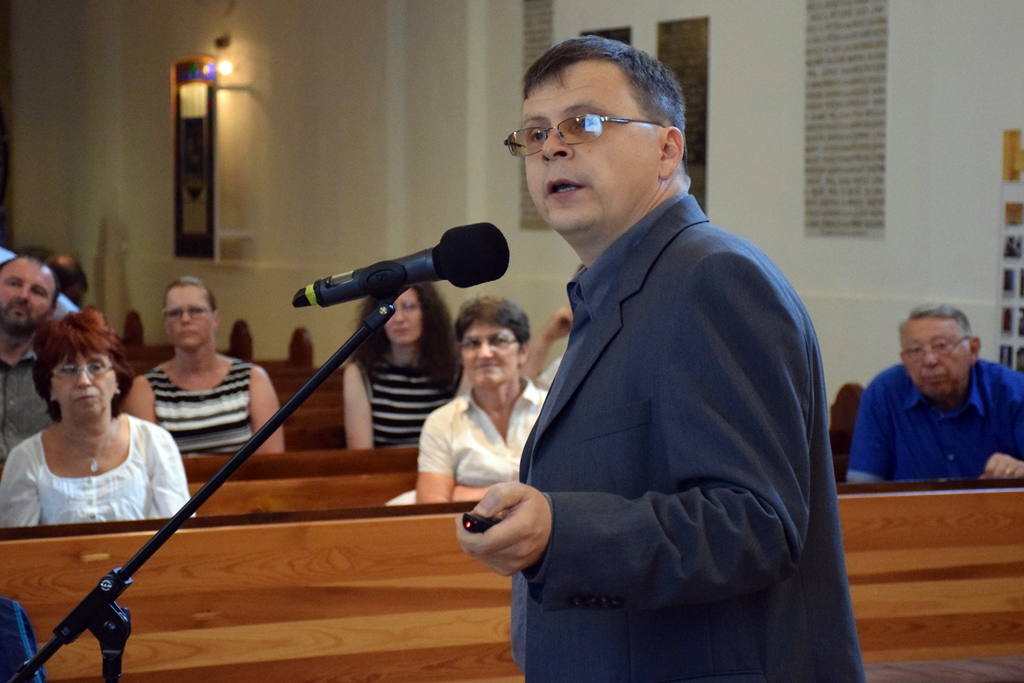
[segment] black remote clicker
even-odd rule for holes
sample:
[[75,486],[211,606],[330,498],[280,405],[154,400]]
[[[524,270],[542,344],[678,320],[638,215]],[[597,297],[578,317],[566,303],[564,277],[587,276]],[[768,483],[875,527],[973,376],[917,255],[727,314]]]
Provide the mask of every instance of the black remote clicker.
[[496,524],[501,521],[501,517],[482,517],[469,512],[463,514],[463,525],[470,533],[482,533]]

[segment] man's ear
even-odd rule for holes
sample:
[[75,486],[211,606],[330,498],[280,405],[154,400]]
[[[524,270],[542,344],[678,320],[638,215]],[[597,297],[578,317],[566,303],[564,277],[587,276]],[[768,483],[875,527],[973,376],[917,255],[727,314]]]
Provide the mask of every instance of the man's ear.
[[977,337],[971,337],[969,341],[969,348],[974,362],[978,360],[979,354],[981,346],[981,340]]
[[682,133],[677,127],[665,127],[665,135],[662,147],[661,166],[659,172],[659,176],[662,180],[666,180],[680,169],[684,157],[685,149],[685,141]]

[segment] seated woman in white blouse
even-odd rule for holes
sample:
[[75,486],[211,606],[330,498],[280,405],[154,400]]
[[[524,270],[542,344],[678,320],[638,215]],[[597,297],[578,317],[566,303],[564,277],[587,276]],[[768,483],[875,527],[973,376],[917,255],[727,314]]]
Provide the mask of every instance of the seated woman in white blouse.
[[190,498],[180,453],[169,433],[160,427],[121,413],[121,403],[132,384],[133,373],[125,361],[121,342],[96,310],[88,310],[49,323],[36,331],[33,376],[38,393],[46,401],[53,424],[15,447],[8,457],[0,484],[0,526],[9,527],[170,517]]
[[500,482],[517,480],[522,449],[538,417],[546,394],[522,374],[527,358],[530,335],[528,318],[521,308],[510,300],[496,297],[481,297],[463,304],[455,323],[456,335],[461,349],[464,377],[471,389],[430,414],[421,432],[416,495],[416,503],[428,503],[479,500],[489,486]]

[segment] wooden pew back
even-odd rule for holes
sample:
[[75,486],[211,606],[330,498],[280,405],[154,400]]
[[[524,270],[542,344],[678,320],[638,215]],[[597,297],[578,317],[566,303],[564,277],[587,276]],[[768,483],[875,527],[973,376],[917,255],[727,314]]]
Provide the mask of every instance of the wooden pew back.
[[[418,505],[386,518],[354,518],[376,510],[322,513],[305,521],[247,525],[251,518],[194,519],[189,524],[216,521],[218,526],[185,528],[145,566],[120,602],[133,610],[134,628],[124,663],[131,680],[146,683],[191,679],[215,682],[232,680],[291,681],[336,680],[379,680],[520,681],[508,651],[509,583],[463,555],[455,542],[452,514],[423,515]],[[866,663],[1005,656],[1024,652],[1024,488],[900,492],[895,484],[888,493],[841,494],[839,501],[846,560],[862,652]],[[0,592],[24,603],[39,632],[47,633],[108,569],[125,561],[145,540],[147,533],[129,532],[70,537],[24,538],[24,530],[0,531],[0,557],[4,558]],[[60,653],[49,667],[52,681],[99,675],[97,644],[88,635]]]
[[[231,481],[299,477],[314,477],[382,473],[416,473],[418,448],[385,448],[361,450],[337,449],[308,450],[269,454],[255,453],[232,474]],[[228,459],[223,456],[189,456],[183,459],[187,478],[190,483],[205,482],[215,474]]]
[[[416,488],[417,472],[384,472],[380,473],[274,479],[230,480],[224,483],[198,511],[197,515],[242,515],[255,512],[314,510],[329,510],[381,506],[402,493]],[[203,484],[189,484],[190,492],[193,496]]]
[[[133,630],[124,658],[125,679],[140,683],[191,680],[215,683],[244,680],[276,682],[348,680],[465,681],[504,683],[523,680],[511,660],[508,642],[510,583],[464,555],[455,541],[453,514],[183,529],[142,568],[118,603],[131,609]],[[60,538],[0,541],[5,570],[0,575],[0,593],[13,596],[25,606],[42,638],[110,568],[126,561],[149,535],[139,532]],[[48,663],[50,681],[100,677],[99,645],[87,634],[62,650]]]
[[862,385],[855,383],[847,383],[842,386],[837,393],[836,400],[830,407],[829,435],[835,472],[836,482],[845,482],[854,428],[861,398],[864,389]]
[[884,662],[1020,655],[1024,650],[1024,488],[840,495],[839,500],[845,554],[860,643],[865,662]]
[[[201,516],[220,515],[242,515],[255,512],[314,510],[336,510],[348,508],[381,506],[394,497],[415,488],[417,475],[417,449],[330,450],[273,454],[253,454],[196,513]],[[219,456],[197,456],[183,459],[192,495],[223,466],[227,458]]]

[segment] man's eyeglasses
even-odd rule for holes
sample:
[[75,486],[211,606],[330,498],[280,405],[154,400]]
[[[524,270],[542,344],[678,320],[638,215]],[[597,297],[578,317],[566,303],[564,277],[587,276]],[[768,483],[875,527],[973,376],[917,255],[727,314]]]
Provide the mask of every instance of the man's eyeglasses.
[[500,351],[507,349],[510,345],[517,342],[517,340],[514,335],[502,332],[490,336],[485,338],[469,337],[463,339],[460,343],[461,349],[465,351],[478,351],[486,341],[490,348]]
[[190,318],[197,318],[212,313],[211,309],[205,307],[191,306],[191,307],[163,309],[162,313],[165,319],[177,321],[181,320],[183,316],[187,313]]
[[523,157],[535,154],[541,151],[550,131],[556,130],[564,144],[575,145],[594,140],[604,133],[604,123],[639,123],[662,126],[655,122],[590,114],[586,114],[566,119],[553,127],[545,128],[536,127],[518,130],[509,135],[504,142],[512,155]]
[[921,362],[929,351],[940,357],[948,357],[963,342],[970,339],[970,336],[964,336],[958,339],[937,339],[930,344],[918,345],[902,349],[901,354],[904,359],[911,362]]
[[84,371],[88,378],[92,381],[112,368],[112,366],[101,361],[91,361],[81,366],[74,364],[65,364],[56,367],[53,372],[53,376],[71,379],[79,377],[80,373]]

